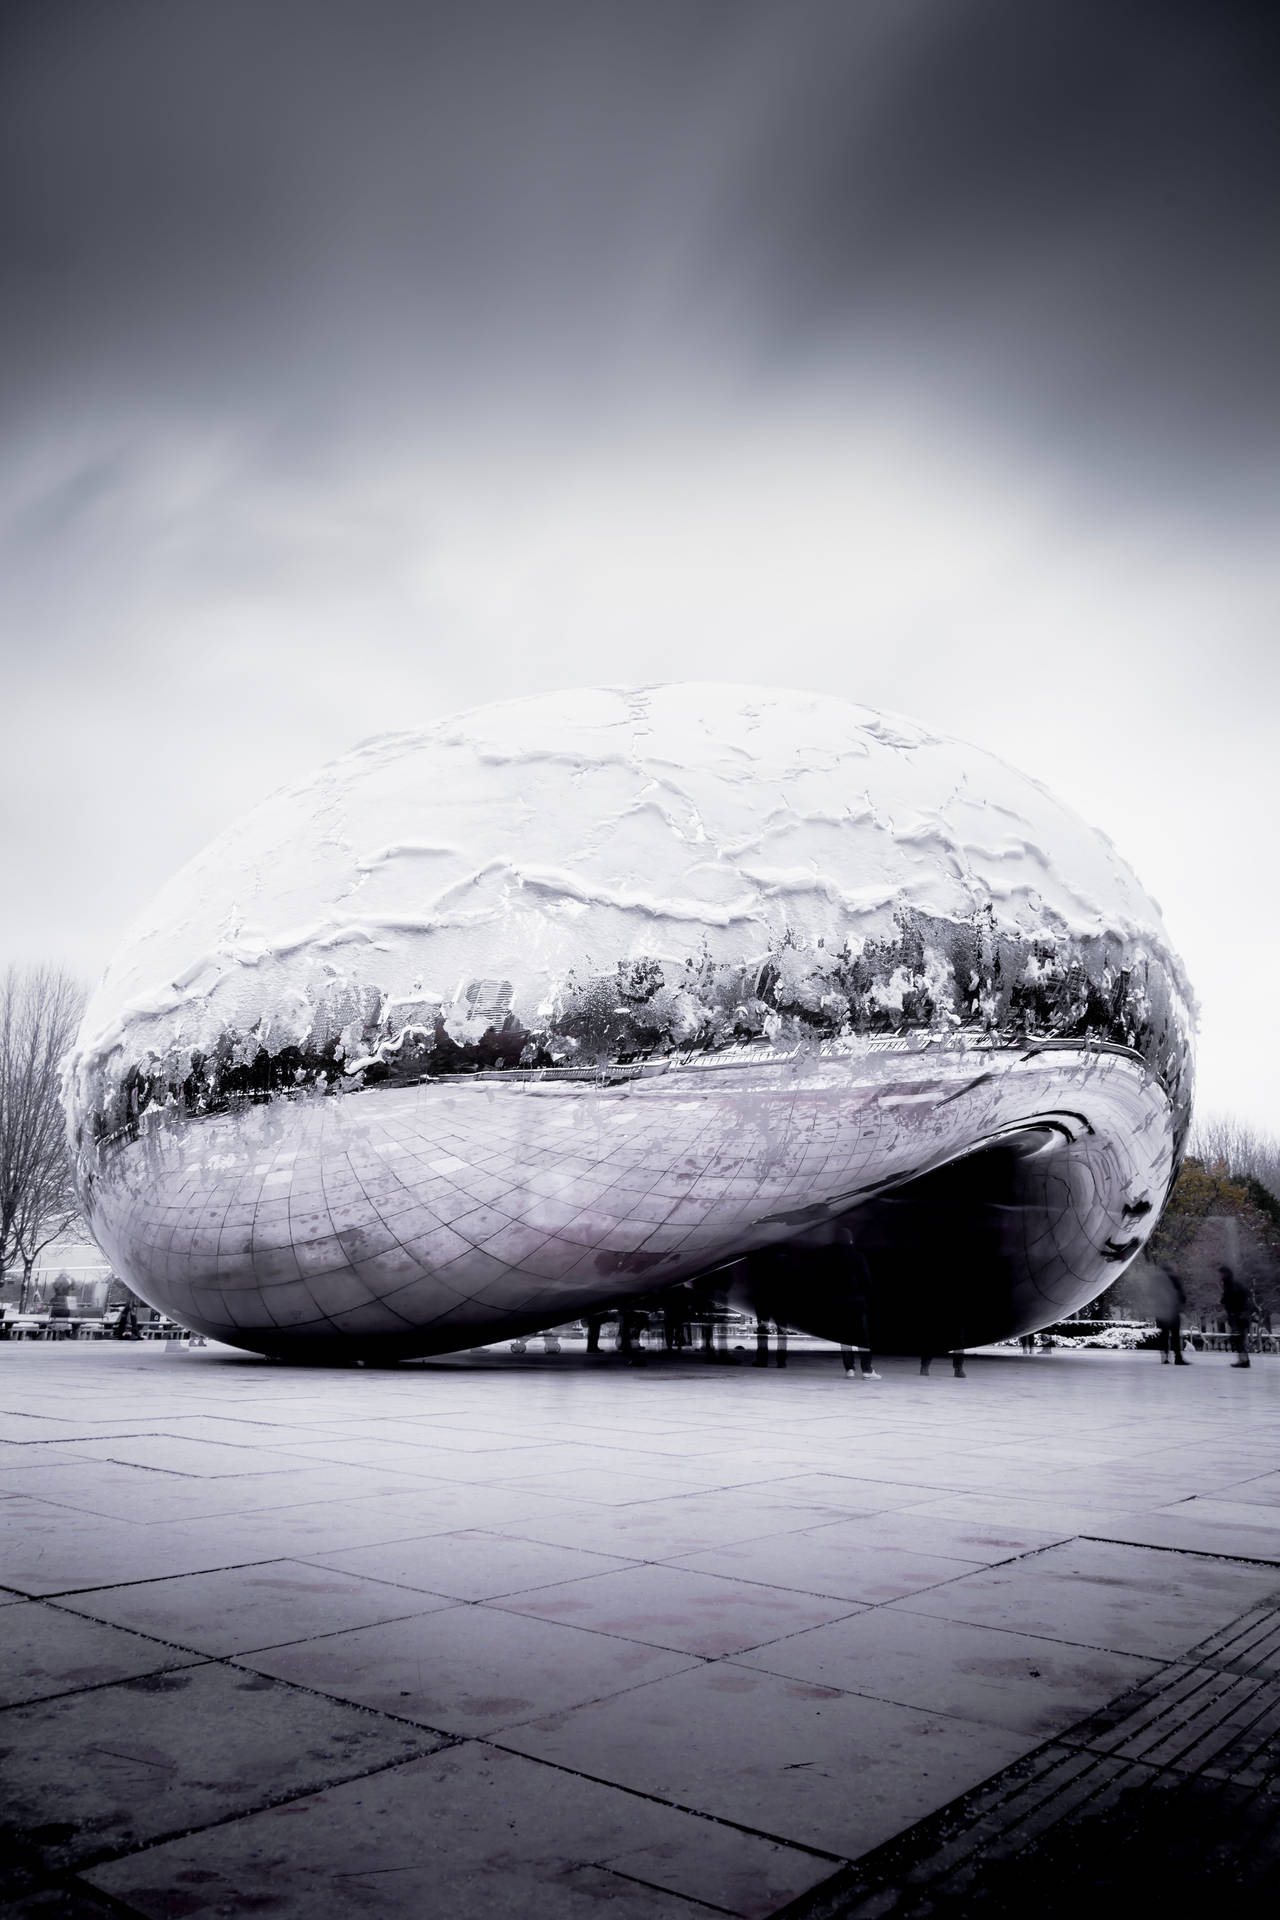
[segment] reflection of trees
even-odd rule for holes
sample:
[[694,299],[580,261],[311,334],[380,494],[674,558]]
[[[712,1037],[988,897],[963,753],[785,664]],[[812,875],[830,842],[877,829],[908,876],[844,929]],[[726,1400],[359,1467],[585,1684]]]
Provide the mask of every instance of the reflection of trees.
[[[1280,1314],[1280,1201],[1252,1174],[1239,1176],[1223,1162],[1209,1167],[1192,1155],[1184,1163],[1162,1218],[1146,1249],[1146,1263],[1173,1265],[1184,1283],[1189,1315],[1214,1317],[1220,1313],[1221,1285],[1218,1267],[1227,1263],[1254,1288],[1260,1312]],[[1109,1310],[1128,1307],[1145,1316],[1149,1308],[1144,1277],[1148,1267],[1142,1261],[1103,1297]]]
[[21,1269],[21,1305],[26,1304],[35,1265],[42,1251],[67,1233],[79,1216],[71,1177],[59,1081],[60,1062],[72,1044],[83,1004],[82,990],[65,972],[52,967],[10,968],[0,982],[0,1274],[17,1265]]

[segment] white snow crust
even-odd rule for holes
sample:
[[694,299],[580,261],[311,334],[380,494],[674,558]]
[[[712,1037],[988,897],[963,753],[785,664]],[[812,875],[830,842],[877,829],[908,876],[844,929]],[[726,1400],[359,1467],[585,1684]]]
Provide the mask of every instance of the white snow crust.
[[376,737],[263,802],[175,876],[134,928],[92,998],[73,1065],[73,1081],[176,1048],[207,1049],[229,1031],[274,1050],[305,1038],[316,999],[336,984],[377,982],[387,1006],[437,1003],[461,1032],[472,1013],[462,997],[468,982],[510,981],[510,1008],[530,1027],[544,1017],[567,974],[609,973],[627,958],[744,960],[789,939],[803,949],[889,934],[903,908],[962,923],[989,909],[997,925],[1031,938],[1106,936],[1170,955],[1158,908],[1108,842],[1031,780],[979,748],[830,696],[742,685],[691,684],[554,693],[477,708],[421,730]]

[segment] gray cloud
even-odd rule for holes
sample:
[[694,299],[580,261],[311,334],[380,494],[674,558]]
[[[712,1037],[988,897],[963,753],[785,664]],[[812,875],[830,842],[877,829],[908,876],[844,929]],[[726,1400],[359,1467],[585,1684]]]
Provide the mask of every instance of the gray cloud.
[[1206,993],[1206,1055],[1223,1096],[1264,1106],[1280,1060],[1233,1068],[1233,989],[1280,930],[1257,895],[1258,832],[1280,801],[1269,766],[1276,685],[1277,32],[1274,9],[1183,0],[802,0],[564,0],[219,0],[61,1],[6,9],[0,53],[0,225],[7,284],[0,375],[0,593],[10,725],[1,776],[13,949],[99,966],[129,912],[236,809],[360,735],[491,697],[584,680],[728,676],[824,686],[967,733],[1043,777],[1111,833],[1164,900]]

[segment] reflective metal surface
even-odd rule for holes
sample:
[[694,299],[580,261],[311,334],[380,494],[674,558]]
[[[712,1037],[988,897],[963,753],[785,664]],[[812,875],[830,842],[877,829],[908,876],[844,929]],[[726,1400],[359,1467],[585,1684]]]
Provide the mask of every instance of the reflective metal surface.
[[[1048,1322],[1097,1293],[1132,1254],[1161,1203],[1174,1154],[1169,1100],[1155,1077],[1134,1056],[1091,1049],[1036,1054],[933,1051],[695,1066],[616,1085],[454,1080],[346,1097],[298,1096],[191,1121],[164,1114],[106,1150],[92,1193],[96,1232],[110,1258],[151,1302],[189,1326],[263,1351],[361,1341],[363,1350],[408,1354],[459,1349],[703,1273],[751,1248],[794,1239],[831,1214],[867,1223],[858,1243],[884,1251],[897,1237],[882,1194],[947,1163],[976,1167],[975,1149],[1019,1143],[1010,1243],[975,1288],[954,1211],[938,1220],[945,1295],[964,1296],[965,1344]],[[839,1288],[781,1302],[790,1321],[840,1336]],[[885,1296],[903,1311],[920,1305],[920,1279],[909,1271]]]
[[1155,908],[1106,842],[990,756],[835,701],[752,689],[673,688],[517,702],[368,746],[266,803],[177,879],[113,967],[90,1009],[67,1087],[86,1213],[113,1266],[147,1299],[190,1327],[262,1352],[394,1356],[460,1349],[709,1274],[750,1253],[749,1288],[762,1312],[817,1332],[849,1337],[848,1248],[860,1255],[878,1346],[969,1345],[1050,1322],[1098,1293],[1137,1252],[1159,1215],[1184,1135],[1190,1098],[1189,995]]

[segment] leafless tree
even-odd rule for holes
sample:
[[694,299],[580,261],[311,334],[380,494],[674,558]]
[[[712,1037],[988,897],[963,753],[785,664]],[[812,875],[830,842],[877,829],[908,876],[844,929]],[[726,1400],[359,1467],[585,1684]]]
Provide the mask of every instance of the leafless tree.
[[1189,1151],[1209,1169],[1221,1169],[1237,1180],[1254,1178],[1275,1197],[1280,1200],[1280,1140],[1233,1115],[1197,1115],[1189,1143]]
[[9,968],[0,980],[0,1276],[13,1264],[22,1265],[24,1301],[37,1255],[73,1225],[77,1213],[71,1181],[59,1081],[60,1065],[73,1040],[83,1004],[82,988],[60,968]]

